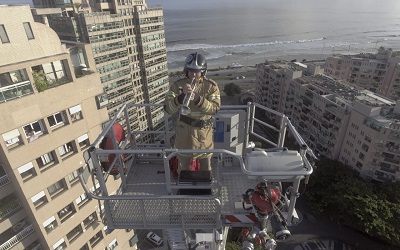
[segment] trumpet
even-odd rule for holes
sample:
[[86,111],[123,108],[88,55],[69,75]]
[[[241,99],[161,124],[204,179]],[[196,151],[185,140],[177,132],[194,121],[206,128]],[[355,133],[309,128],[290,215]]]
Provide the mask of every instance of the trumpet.
[[189,107],[190,102],[194,94],[195,89],[199,80],[195,77],[194,77],[191,82],[192,91],[191,92],[186,94],[184,98],[183,103],[181,109],[181,114],[184,115],[188,115],[191,111]]

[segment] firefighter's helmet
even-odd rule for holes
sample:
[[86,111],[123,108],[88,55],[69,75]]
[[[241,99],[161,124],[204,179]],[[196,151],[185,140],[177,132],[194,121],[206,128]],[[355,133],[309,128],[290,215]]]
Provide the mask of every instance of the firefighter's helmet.
[[205,76],[207,71],[207,62],[205,56],[201,54],[196,52],[188,55],[185,61],[184,71],[187,76],[188,71],[202,72],[202,76]]

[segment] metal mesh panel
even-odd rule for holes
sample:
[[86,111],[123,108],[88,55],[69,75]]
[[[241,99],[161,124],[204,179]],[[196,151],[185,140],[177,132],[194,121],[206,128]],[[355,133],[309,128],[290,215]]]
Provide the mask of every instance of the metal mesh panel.
[[106,201],[109,203],[111,210],[111,221],[107,224],[111,227],[120,228],[143,228],[144,225],[147,228],[215,228],[219,222],[220,214],[220,204],[217,200],[211,199],[202,200],[196,199],[184,199],[164,198],[162,199],[132,200],[119,200]]

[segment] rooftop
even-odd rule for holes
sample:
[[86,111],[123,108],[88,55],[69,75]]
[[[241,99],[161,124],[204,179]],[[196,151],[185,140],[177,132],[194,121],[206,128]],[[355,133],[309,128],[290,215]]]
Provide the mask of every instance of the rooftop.
[[360,90],[352,86],[347,85],[342,82],[337,81],[330,77],[323,75],[317,75],[315,76],[309,76],[303,77],[299,80],[303,82],[303,84],[310,84],[306,87],[309,89],[320,95],[327,95],[334,94],[351,103],[354,101],[356,96],[360,94]]
[[306,69],[307,69],[307,65],[301,63],[295,62],[290,62],[282,60],[277,60],[279,61],[272,61],[274,62],[267,61],[263,64],[266,65],[267,67],[267,65],[271,68],[275,70],[284,69],[288,69],[294,71],[302,71]]

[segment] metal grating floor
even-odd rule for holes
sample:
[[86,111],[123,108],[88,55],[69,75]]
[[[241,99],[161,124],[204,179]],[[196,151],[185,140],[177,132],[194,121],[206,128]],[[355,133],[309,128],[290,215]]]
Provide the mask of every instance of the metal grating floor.
[[[240,202],[244,193],[250,188],[254,188],[257,184],[257,180],[248,178],[241,170],[239,166],[220,167],[216,167],[216,162],[213,162],[213,180],[211,185],[217,186],[219,178],[219,184],[221,187],[221,191],[217,198],[221,201],[221,214],[231,214],[235,213],[235,202]],[[152,163],[145,163],[133,164],[127,178],[127,184],[122,194],[130,196],[155,196],[168,195],[167,190],[166,178],[164,168],[162,162]],[[178,188],[176,180],[171,177],[171,185]],[[212,192],[216,193],[217,189],[215,187]]]

